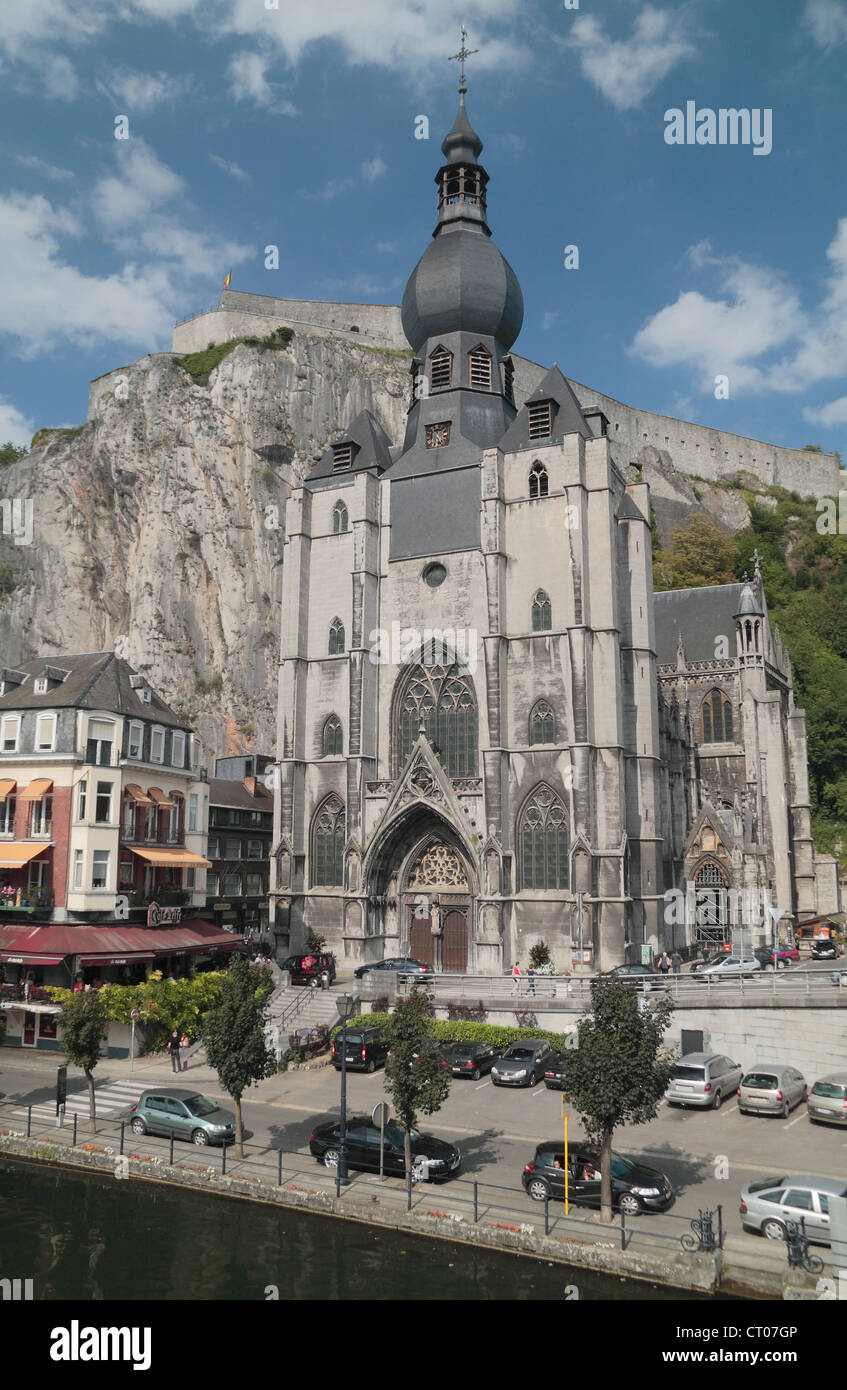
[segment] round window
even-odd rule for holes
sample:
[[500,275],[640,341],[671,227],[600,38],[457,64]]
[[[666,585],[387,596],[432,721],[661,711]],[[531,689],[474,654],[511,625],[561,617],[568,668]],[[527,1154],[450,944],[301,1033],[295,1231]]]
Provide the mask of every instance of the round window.
[[430,587],[435,588],[440,586],[445,580],[447,575],[447,571],[444,565],[439,563],[434,563],[426,567],[423,573],[423,579]]

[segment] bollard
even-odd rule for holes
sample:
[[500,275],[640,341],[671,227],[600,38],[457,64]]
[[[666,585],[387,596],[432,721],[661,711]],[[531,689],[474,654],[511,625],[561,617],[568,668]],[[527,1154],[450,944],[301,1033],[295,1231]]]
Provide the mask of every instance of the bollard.
[[32,1105],[28,1105],[27,1132],[28,1139],[31,1135],[32,1109]]
[[544,1203],[544,1214],[545,1236],[549,1235],[549,1193],[545,1192]]
[[120,1145],[119,1152],[122,1156],[124,1152],[125,1128],[125,1122],[123,1119],[120,1123]]
[[173,1132],[170,1137],[170,1149],[169,1162],[170,1166],[173,1166],[174,1158],[174,1137]]
[[473,1219],[475,1223],[478,1222],[478,1184],[477,1180],[474,1180],[473,1185],[473,1193],[474,1215]]
[[336,1197],[340,1199],[341,1191],[341,1187],[340,1166],[336,1166]]
[[621,1250],[625,1252],[626,1246],[625,1221],[625,1214],[622,1208],[620,1213],[621,1221]]
[[77,1138],[78,1112],[75,1111],[73,1118],[74,1122],[73,1127],[73,1135],[72,1146],[76,1146]]
[[222,1143],[221,1170],[222,1175],[225,1175],[226,1171],[226,1139]]
[[281,1186],[282,1182],[283,1153],[281,1148],[278,1152],[278,1186]]
[[411,1167],[407,1175],[407,1210],[411,1211],[412,1205],[412,1173]]

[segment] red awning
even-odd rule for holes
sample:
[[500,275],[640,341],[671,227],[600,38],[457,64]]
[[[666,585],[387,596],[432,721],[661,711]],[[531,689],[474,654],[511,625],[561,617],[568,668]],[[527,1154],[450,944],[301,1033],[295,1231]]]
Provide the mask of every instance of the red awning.
[[99,965],[149,960],[159,957],[210,951],[230,951],[236,949],[241,939],[205,921],[193,919],[165,928],[119,925],[99,927],[90,925],[0,926],[0,960],[19,957],[26,963],[37,963],[34,957],[51,956],[50,963],[59,963],[69,956],[79,956],[81,965]]
[[64,957],[44,955],[21,954],[15,955],[8,952],[0,952],[0,961],[7,963],[18,963],[30,965],[57,965],[62,963]]

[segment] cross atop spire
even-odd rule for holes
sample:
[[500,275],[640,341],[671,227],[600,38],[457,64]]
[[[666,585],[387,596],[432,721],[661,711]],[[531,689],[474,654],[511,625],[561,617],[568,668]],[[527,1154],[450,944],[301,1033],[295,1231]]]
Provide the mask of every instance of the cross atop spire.
[[450,60],[459,60],[461,64],[460,73],[460,83],[458,89],[461,94],[465,93],[467,89],[465,74],[465,61],[467,57],[479,52],[479,50],[468,50],[466,47],[466,42],[468,35],[466,28],[462,23],[461,30],[461,47],[458,53],[454,55],[450,55]]

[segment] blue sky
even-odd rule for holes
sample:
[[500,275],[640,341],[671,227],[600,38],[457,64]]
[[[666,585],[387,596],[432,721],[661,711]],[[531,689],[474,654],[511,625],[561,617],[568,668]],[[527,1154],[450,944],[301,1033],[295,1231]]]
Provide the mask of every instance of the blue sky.
[[[485,145],[490,226],[522,282],[527,314],[516,349],[630,404],[781,443],[847,450],[847,189],[845,179],[847,0],[581,0],[577,9],[557,0],[286,0],[212,0],[3,0],[0,66],[0,438],[26,442],[35,427],[83,422],[90,378],[169,345],[173,321],[215,302],[228,269],[236,289],[283,296],[395,303],[434,226],[439,145],[455,114],[460,23],[469,29],[468,112]],[[699,110],[727,107],[772,112],[773,149],[763,156],[748,145],[668,145],[664,113],[692,101]],[[278,244],[280,269],[264,269],[264,247]],[[714,376],[729,376],[729,400],[715,400]],[[579,269],[564,269],[565,246],[579,247]],[[430,120],[430,140],[415,139],[415,117]],[[119,115],[129,118],[129,140],[113,138]]]

